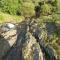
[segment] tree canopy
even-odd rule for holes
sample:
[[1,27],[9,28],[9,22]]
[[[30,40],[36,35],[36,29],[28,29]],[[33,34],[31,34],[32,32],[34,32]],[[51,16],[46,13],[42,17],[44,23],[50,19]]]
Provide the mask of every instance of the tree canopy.
[[0,0],[0,9],[3,13],[4,12],[14,15],[25,15],[23,16],[27,15],[25,16],[31,16],[35,14],[35,8],[36,6],[40,6],[40,10],[43,11],[40,13],[45,14],[49,14],[47,13],[51,14],[52,13],[52,9],[53,11],[56,7],[56,0],[49,0],[51,1],[47,0]]

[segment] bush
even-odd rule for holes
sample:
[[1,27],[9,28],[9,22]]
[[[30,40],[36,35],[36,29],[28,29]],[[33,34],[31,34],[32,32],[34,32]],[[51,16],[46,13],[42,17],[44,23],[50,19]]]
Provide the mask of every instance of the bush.
[[0,0],[0,9],[2,12],[6,12],[10,14],[17,15],[15,14],[20,15],[20,14],[25,15],[26,13],[26,17],[28,15],[30,15],[30,16],[34,14],[34,6],[36,6],[40,0],[35,0],[37,1],[33,0]]
[[49,4],[45,4],[41,6],[41,12],[43,15],[47,15],[52,14],[53,7]]
[[[43,15],[47,15],[52,13],[52,10],[54,10],[55,8],[56,3],[55,0],[53,0],[51,2],[46,2],[46,1],[49,1],[49,0],[46,0],[46,1],[41,1],[41,0],[0,0],[0,9],[2,12],[6,12],[10,14],[13,14],[13,15],[24,15],[24,16],[33,16],[35,14],[35,10],[34,9],[35,7],[40,5],[41,10],[39,11],[39,9],[38,10],[39,12],[37,12],[37,15],[38,13],[42,13]],[[52,2],[54,6],[52,6]],[[45,2],[45,4],[44,3]],[[41,12],[40,12],[41,11]]]
[[6,12],[10,14],[12,14],[16,15],[18,7],[18,0],[0,0],[0,7],[1,11]]
[[22,15],[26,17],[29,17],[34,15],[35,13],[34,9],[35,7],[33,3],[24,2],[22,5],[21,10],[20,10]]

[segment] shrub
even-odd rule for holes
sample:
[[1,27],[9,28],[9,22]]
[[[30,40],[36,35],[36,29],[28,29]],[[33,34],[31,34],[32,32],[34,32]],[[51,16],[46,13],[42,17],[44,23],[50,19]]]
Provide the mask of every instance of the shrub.
[[22,15],[26,17],[33,16],[35,14],[34,7],[35,7],[33,3],[24,2],[22,5],[21,10],[20,10]]
[[53,7],[49,4],[46,4],[45,2],[45,4],[41,6],[41,12],[43,15],[47,15],[52,14]]

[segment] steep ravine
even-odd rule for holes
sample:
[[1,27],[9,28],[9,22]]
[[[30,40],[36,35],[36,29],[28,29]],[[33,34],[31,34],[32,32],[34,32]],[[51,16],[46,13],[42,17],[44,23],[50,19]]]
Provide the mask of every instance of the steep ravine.
[[[10,50],[8,50],[8,52],[4,58],[5,59],[0,59],[3,60],[57,60],[58,58],[57,59],[57,54],[54,48],[51,46],[50,45],[48,42],[47,45],[44,38],[46,34],[44,36],[43,32],[45,32],[46,28],[48,30],[47,33],[48,31],[47,36],[48,34],[48,39],[50,39],[50,35],[56,30],[56,26],[55,25],[51,23],[52,24],[48,23],[44,23],[46,24],[44,28],[43,25],[41,28],[38,24],[39,20],[35,19],[28,19],[30,18],[27,19],[23,22],[19,24],[18,25],[16,30],[17,32],[16,31],[17,37],[16,41]],[[43,33],[43,37],[42,35]],[[49,28],[50,27],[52,28]]]

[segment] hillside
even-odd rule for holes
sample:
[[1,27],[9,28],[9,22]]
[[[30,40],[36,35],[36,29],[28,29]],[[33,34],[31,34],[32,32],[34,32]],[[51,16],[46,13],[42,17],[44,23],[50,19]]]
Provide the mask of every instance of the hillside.
[[23,16],[11,15],[6,13],[0,12],[0,24],[8,22],[17,23],[23,21],[24,17]]
[[60,60],[60,1],[58,0],[0,0],[0,60]]

